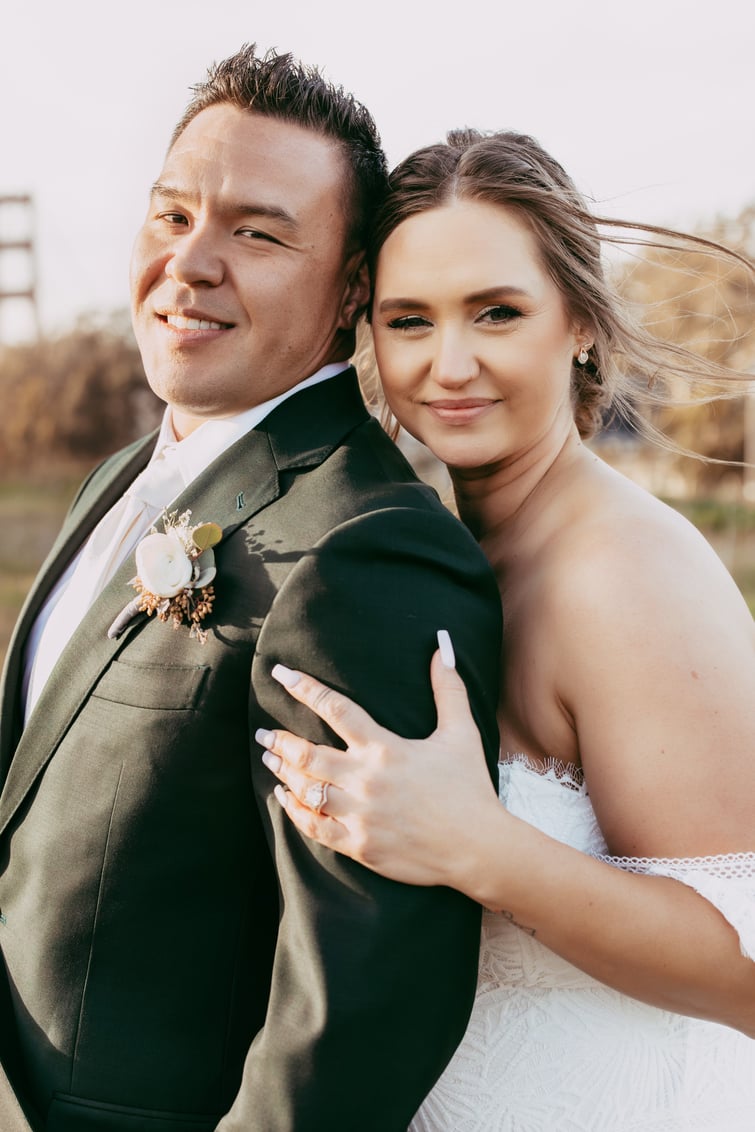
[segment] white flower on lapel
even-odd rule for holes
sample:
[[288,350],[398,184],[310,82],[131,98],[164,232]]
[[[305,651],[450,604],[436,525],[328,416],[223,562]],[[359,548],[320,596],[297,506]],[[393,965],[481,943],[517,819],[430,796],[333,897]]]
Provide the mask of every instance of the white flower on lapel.
[[222,537],[222,529],[215,522],[190,526],[191,512],[187,511],[179,515],[175,512],[162,516],[164,533],[157,532],[154,526],[137,547],[135,555],[138,574],[130,583],[139,595],[128,603],[109,628],[107,637],[116,639],[139,612],[156,613],[157,619],[164,622],[171,620],[176,630],[186,619],[190,626],[190,635],[204,644],[208,633],[200,624],[212,610],[215,597],[213,582],[216,572],[213,548]]
[[145,589],[162,598],[171,598],[175,596],[189,584],[192,578],[193,570],[192,561],[186,552],[183,542],[174,534],[162,534],[156,532],[145,537],[136,550],[136,562],[139,579]]

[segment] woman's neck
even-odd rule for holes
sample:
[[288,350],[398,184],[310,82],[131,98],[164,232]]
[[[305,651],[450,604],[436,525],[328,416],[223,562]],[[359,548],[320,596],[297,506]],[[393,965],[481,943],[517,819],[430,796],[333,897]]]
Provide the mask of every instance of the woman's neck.
[[555,493],[559,493],[568,473],[586,454],[576,428],[572,427],[557,437],[551,437],[508,463],[476,469],[449,468],[459,515],[481,545],[494,566],[501,566],[501,550],[508,559],[517,555],[521,539],[546,517],[549,501]]

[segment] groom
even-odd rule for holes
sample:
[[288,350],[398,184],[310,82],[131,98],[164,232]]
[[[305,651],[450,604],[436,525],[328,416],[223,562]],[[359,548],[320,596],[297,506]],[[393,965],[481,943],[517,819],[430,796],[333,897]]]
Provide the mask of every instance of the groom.
[[[393,884],[302,838],[279,808],[253,736],[258,727],[285,727],[328,742],[333,736],[270,678],[275,662],[305,669],[354,697],[388,727],[418,737],[435,726],[427,669],[437,628],[449,628],[493,764],[500,623],[496,589],[477,545],[422,485],[363,406],[350,358],[356,320],[366,304],[365,228],[385,188],[384,159],[371,118],[352,98],[289,58],[246,48],[210,71],[177,127],[136,242],[131,277],[134,324],[150,385],[168,405],[162,429],[105,462],[85,481],[21,614],[4,673],[0,722],[0,1128],[54,1132],[397,1132],[404,1129],[463,1034],[475,983],[480,910],[454,891]],[[168,619],[132,608],[112,627],[132,598],[137,571]],[[164,507],[186,540],[142,544]],[[201,545],[220,539],[195,570],[190,531],[202,524]]]

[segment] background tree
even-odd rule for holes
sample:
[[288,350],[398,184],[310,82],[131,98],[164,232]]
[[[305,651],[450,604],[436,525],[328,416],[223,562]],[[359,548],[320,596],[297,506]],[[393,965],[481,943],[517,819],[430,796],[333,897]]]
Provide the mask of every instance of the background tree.
[[[703,251],[647,249],[623,264],[618,277],[619,289],[640,320],[659,337],[691,349],[707,359],[741,373],[755,373],[755,278],[743,265]],[[720,461],[755,460],[755,451],[745,452],[747,398],[734,387],[727,398],[703,404],[709,386],[690,389],[681,385],[669,389],[674,399],[687,405],[671,405],[654,411],[651,421],[677,446]],[[703,234],[755,260],[755,205],[750,205],[734,220],[721,220]],[[694,479],[696,489],[711,487],[734,473],[724,465],[679,458],[687,463],[686,473]]]
[[3,394],[4,410],[0,417],[0,465],[5,473],[45,471],[62,466],[88,466],[157,425],[163,407],[149,389],[125,312],[100,320],[84,319],[68,332],[31,343],[7,347],[0,351],[0,388]]

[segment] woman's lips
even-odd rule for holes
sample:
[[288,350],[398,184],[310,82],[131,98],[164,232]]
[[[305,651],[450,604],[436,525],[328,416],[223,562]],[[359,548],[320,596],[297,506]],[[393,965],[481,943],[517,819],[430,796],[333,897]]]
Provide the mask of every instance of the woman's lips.
[[499,402],[495,399],[479,398],[467,398],[463,399],[446,399],[429,401],[425,402],[426,407],[443,423],[454,425],[465,425],[478,419]]

